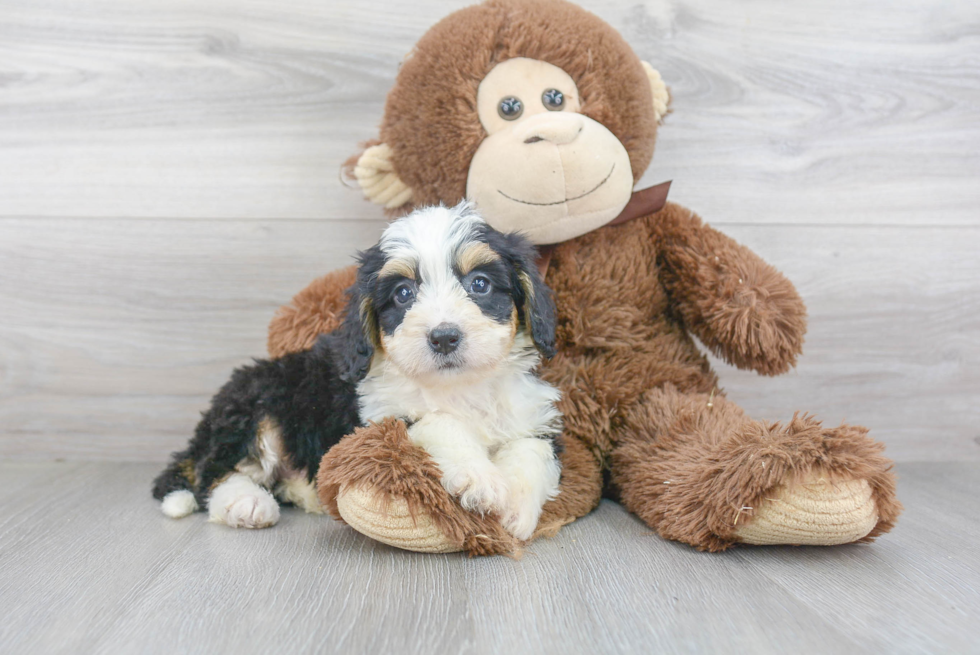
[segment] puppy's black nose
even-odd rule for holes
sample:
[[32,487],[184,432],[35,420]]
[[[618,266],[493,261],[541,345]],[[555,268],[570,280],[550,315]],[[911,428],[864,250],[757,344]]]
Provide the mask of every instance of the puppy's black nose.
[[461,332],[457,326],[447,323],[442,323],[428,333],[429,344],[433,351],[443,354],[449,354],[456,350],[462,338]]

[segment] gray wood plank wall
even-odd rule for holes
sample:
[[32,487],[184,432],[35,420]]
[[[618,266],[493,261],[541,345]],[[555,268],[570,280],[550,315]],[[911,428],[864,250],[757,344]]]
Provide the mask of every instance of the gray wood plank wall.
[[[0,457],[159,460],[187,439],[199,412],[233,367],[264,353],[265,328],[274,310],[318,274],[349,262],[353,250],[373,243],[384,224],[380,211],[339,183],[339,164],[374,133],[400,60],[429,25],[464,3],[430,0],[373,2],[118,0],[0,0]],[[811,327],[799,369],[780,379],[764,379],[719,365],[728,394],[758,416],[785,418],[797,409],[869,425],[897,460],[980,458],[980,5],[966,1],[894,0],[760,3],[589,0],[580,2],[619,29],[640,55],[658,67],[672,89],[674,111],[661,131],[657,153],[643,184],[674,178],[672,197],[755,250],[794,279],[809,306]]]

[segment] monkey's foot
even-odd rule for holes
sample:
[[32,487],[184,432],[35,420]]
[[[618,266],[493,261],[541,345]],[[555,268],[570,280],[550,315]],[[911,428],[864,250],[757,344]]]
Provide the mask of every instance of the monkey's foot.
[[405,550],[428,553],[447,553],[461,551],[463,546],[449,539],[433,521],[429,513],[421,512],[413,516],[405,499],[395,498],[385,503],[378,494],[362,487],[339,491],[336,500],[338,513],[343,520],[360,533],[382,543]]
[[380,542],[407,550],[431,553],[465,551],[471,555],[486,555],[516,552],[523,544],[505,531],[495,513],[483,515],[463,509],[441,484],[442,472],[425,451],[411,442],[404,422],[393,418],[355,430],[329,450],[321,461],[317,477],[317,491],[321,503],[331,515],[346,522],[357,531]]
[[814,472],[795,484],[780,486],[765,495],[758,507],[745,509],[744,523],[735,532],[736,539],[742,543],[760,545],[792,544],[797,545],[835,545],[856,542],[869,535],[878,523],[879,513],[868,481],[863,479],[836,481],[819,472]]

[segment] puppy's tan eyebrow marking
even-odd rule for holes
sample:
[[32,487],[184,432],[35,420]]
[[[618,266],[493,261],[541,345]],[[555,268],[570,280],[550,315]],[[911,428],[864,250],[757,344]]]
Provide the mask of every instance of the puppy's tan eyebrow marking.
[[486,243],[479,242],[469,245],[460,251],[456,257],[456,264],[459,270],[460,274],[465,275],[478,266],[491,263],[500,260],[500,256],[489,247]]
[[387,261],[378,273],[379,278],[397,275],[414,280],[416,276],[415,273],[415,262],[403,259],[392,259]]

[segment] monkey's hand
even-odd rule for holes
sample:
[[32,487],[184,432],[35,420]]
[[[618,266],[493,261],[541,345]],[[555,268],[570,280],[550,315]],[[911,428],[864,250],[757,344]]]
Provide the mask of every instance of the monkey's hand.
[[806,325],[806,309],[794,286],[779,272],[749,249],[703,223],[695,214],[677,205],[669,204],[658,215],[654,228],[658,242],[658,254],[667,288],[688,328],[716,354],[735,366],[767,375],[781,374],[792,367],[801,352]]

